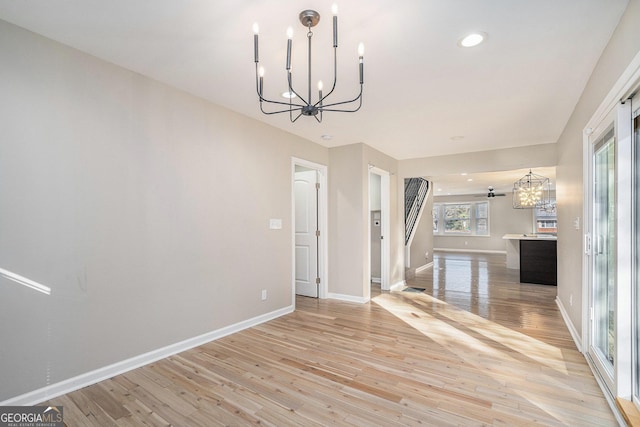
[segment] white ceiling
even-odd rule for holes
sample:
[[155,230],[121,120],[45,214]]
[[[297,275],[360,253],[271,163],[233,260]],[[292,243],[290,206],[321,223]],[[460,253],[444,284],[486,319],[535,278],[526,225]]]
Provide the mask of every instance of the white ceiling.
[[[322,125],[305,116],[292,125],[285,116],[264,116],[259,111],[255,91],[252,23],[260,23],[260,59],[266,69],[264,94],[275,99],[286,86],[284,70],[287,26],[294,27],[294,82],[306,84],[306,67],[298,63],[306,57],[306,31],[296,19],[302,9],[315,8],[322,16],[320,24],[314,28],[314,93],[316,80],[331,81],[331,1],[253,0],[234,1],[210,0],[0,0],[0,18],[282,129],[329,147],[362,142],[398,159],[422,157],[556,142],[568,119],[602,51],[626,7],[627,0],[409,0],[394,1],[354,0],[339,2],[339,76],[334,101],[349,98],[357,92],[357,45],[361,40],[366,45],[364,104],[358,114],[326,113]],[[484,31],[489,39],[479,47],[463,49],[456,42],[469,31]],[[320,138],[323,133],[334,136],[329,142]],[[305,93],[306,86],[296,86]]]

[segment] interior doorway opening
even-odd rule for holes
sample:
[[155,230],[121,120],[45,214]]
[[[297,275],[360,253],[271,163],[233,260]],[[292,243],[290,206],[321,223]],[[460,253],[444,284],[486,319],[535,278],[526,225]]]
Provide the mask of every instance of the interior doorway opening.
[[368,228],[370,237],[368,241],[368,271],[369,285],[368,290],[370,298],[372,292],[385,291],[390,289],[390,184],[390,173],[370,165],[369,170],[369,224]]

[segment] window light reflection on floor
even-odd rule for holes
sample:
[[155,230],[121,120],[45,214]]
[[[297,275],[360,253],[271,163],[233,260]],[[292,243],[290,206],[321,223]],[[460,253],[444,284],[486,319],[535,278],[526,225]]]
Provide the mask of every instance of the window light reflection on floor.
[[[401,302],[382,293],[372,301],[446,349],[453,351],[463,360],[471,366],[483,368],[483,372],[504,386],[509,387],[508,382],[513,375],[525,376],[532,384],[537,382],[553,387],[572,388],[562,380],[570,375],[564,358],[562,350],[538,340],[452,306],[445,302],[424,294],[419,294],[414,298],[406,298],[413,303]],[[513,388],[512,392],[521,396],[527,404],[532,405],[562,424],[571,422],[538,395],[521,388]],[[484,369],[487,359],[497,367],[490,370]],[[484,336],[487,340],[479,340],[479,335]]]

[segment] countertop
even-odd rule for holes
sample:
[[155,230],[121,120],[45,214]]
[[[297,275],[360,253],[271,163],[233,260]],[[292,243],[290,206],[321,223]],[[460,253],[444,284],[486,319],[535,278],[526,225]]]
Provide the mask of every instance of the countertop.
[[501,239],[510,240],[557,240],[557,236],[553,235],[545,234],[535,234],[505,234]]

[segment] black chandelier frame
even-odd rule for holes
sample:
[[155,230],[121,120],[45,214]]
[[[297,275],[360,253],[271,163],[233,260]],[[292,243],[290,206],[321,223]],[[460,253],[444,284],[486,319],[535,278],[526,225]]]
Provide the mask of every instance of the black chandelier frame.
[[[263,92],[264,85],[263,78],[263,70],[260,66],[258,51],[258,40],[257,25],[254,25],[254,59],[256,70],[256,89],[260,104],[260,111],[267,115],[289,113],[290,121],[295,122],[302,116],[312,116],[321,124],[324,112],[357,112],[362,106],[362,101],[364,78],[363,47],[359,45],[359,93],[354,99],[325,104],[325,100],[334,92],[337,84],[337,50],[338,46],[337,15],[334,11],[333,20],[333,31],[334,71],[333,83],[330,91],[325,96],[320,85],[318,89],[318,100],[313,103],[311,84],[312,72],[312,41],[313,33],[311,29],[318,24],[320,17],[319,13],[313,10],[304,10],[299,15],[300,23],[307,28],[308,49],[307,53],[308,69],[307,81],[308,87],[306,100],[300,93],[294,89],[291,68],[291,51],[292,41],[290,33],[287,43],[287,55],[286,66],[289,102],[271,100],[264,97]],[[287,108],[271,111],[266,111],[263,104],[273,104],[279,106],[286,106]],[[357,103],[353,108],[334,108],[340,106],[344,106]],[[293,102],[294,97],[299,98],[303,103]]]

